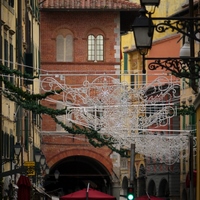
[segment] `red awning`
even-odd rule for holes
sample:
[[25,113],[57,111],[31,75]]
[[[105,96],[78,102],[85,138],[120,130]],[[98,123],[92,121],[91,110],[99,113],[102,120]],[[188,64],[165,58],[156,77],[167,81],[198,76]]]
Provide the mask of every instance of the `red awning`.
[[[194,170],[193,173],[193,187],[196,187],[197,177],[197,171]],[[186,187],[189,188],[190,186],[190,175],[188,171],[186,178]]]
[[88,199],[91,200],[116,200],[116,198],[115,197],[105,193],[95,190],[91,188],[89,188],[88,193],[87,195],[87,189],[80,190],[76,192],[60,197],[60,200],[86,200],[88,196]]

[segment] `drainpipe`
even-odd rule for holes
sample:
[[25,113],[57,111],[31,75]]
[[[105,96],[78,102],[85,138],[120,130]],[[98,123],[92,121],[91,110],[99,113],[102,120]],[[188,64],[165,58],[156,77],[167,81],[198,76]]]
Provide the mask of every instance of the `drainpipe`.
[[[20,64],[23,64],[22,63],[22,32],[22,0],[18,0],[18,5],[17,10],[18,8],[17,25],[18,30],[17,45],[17,62]],[[22,147],[21,156],[21,167],[23,164],[24,151],[23,134],[22,130],[23,132],[22,123],[23,115],[21,107],[19,109],[19,118],[20,124],[19,129],[21,129],[16,131],[20,131],[20,136],[19,134],[17,140],[21,143]],[[19,71],[22,72],[22,68],[19,64],[18,68]]]
[[[3,146],[2,137],[2,113],[1,115],[2,111],[2,94],[0,94],[0,174],[2,174],[2,163],[3,165],[2,156],[2,144]],[[2,4],[0,1],[0,64],[2,64],[2,18],[1,20],[2,12]],[[3,179],[1,176],[0,181],[0,199],[3,199],[3,194],[2,196],[3,189],[3,185],[2,183]],[[2,81],[0,81],[0,88],[2,88]]]
[[[189,168],[190,185],[190,200],[194,200],[194,191],[193,178],[194,180],[193,175],[193,136],[191,132],[190,139],[190,151]],[[189,0],[189,17],[193,18],[194,16],[194,7],[193,0]],[[194,39],[192,38],[190,38],[190,57],[195,57],[194,44]],[[193,20],[191,20],[190,27],[189,26],[191,35],[194,35],[194,24]],[[192,82],[192,85],[195,85],[195,78]],[[192,69],[193,71],[196,69]],[[192,64],[194,67],[193,63]]]

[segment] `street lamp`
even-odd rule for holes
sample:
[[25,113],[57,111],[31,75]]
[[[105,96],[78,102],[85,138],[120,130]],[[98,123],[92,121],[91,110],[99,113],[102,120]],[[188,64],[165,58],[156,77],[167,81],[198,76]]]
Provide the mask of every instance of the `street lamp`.
[[15,157],[5,158],[1,158],[2,164],[2,165],[8,162],[17,161],[16,166],[19,164],[19,157],[21,152],[21,148],[22,148],[20,143],[17,142],[13,147],[14,152],[14,156],[15,154],[16,158]]
[[190,56],[190,44],[188,40],[184,43],[184,44],[180,50],[180,58],[189,58]]
[[57,170],[55,170],[54,175],[54,176],[57,181],[60,175],[60,172]]
[[39,163],[41,158],[41,154],[40,151],[36,151],[35,154],[35,162],[38,163]]
[[160,2],[160,0],[140,0],[141,7],[142,6],[159,6]]
[[49,167],[47,166],[46,165],[45,171],[46,175],[48,175],[50,171]]
[[20,143],[17,142],[14,146],[14,151],[16,156],[19,157],[19,156],[21,152],[21,147]]
[[45,164],[46,160],[45,156],[42,154],[40,160],[41,167],[42,166]]
[[138,49],[140,53],[143,57],[142,59],[143,61],[143,71],[144,75],[146,73],[145,60],[145,55],[147,55],[149,49],[151,49],[152,45],[153,36],[154,30],[154,26],[152,21],[150,17],[149,19],[146,15],[147,12],[145,8],[141,8],[139,12],[140,12],[140,16],[134,20],[134,22],[132,26],[132,28],[134,35],[136,48]]
[[136,48],[139,49],[140,53],[143,54],[147,54],[149,48],[150,49],[151,49],[153,36],[154,30],[154,26],[152,21],[150,17],[149,19],[146,15],[147,12],[146,9],[142,8],[139,12],[140,12],[140,16],[134,20],[134,22],[132,26],[132,28],[134,35]]
[[[187,78],[191,80],[191,86],[193,90],[197,93],[197,84],[195,80],[200,79],[200,67],[199,63],[200,59],[199,57],[195,57],[194,48],[194,41],[200,42],[200,38],[198,37],[199,27],[199,22],[200,18],[193,17],[194,13],[193,8],[193,0],[189,0],[189,17],[185,18],[186,17],[170,17],[164,18],[162,17],[152,18],[151,15],[153,13],[146,11],[145,5],[159,6],[158,2],[144,0],[141,0],[141,5],[145,7],[140,10],[140,16],[136,18],[132,26],[132,28],[134,35],[136,47],[139,51],[139,52],[143,57],[143,73],[146,73],[145,66],[145,60],[157,60],[149,64],[148,67],[151,70],[155,70],[159,68],[164,69],[171,71],[174,75],[178,77]],[[190,53],[189,57],[169,58],[145,58],[145,56],[148,52],[152,45],[153,33],[154,33],[153,29],[159,33],[163,33],[169,30],[179,33],[188,38],[189,42],[190,49]],[[153,21],[159,21],[159,23],[155,25]],[[186,45],[188,45],[186,40]],[[148,13],[148,17],[146,16]]]

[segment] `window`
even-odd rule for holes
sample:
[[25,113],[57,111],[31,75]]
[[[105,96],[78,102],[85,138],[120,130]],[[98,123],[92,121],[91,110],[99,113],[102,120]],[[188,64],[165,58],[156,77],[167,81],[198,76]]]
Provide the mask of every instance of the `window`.
[[88,38],[88,60],[91,61],[103,61],[103,57],[104,43],[103,37],[102,35],[98,35],[96,38],[94,35],[89,35]]
[[59,62],[72,62],[73,60],[73,37],[72,35],[68,35],[65,37],[62,35],[58,35],[56,38],[56,60]]
[[9,6],[13,7],[14,9],[14,0],[9,0]]

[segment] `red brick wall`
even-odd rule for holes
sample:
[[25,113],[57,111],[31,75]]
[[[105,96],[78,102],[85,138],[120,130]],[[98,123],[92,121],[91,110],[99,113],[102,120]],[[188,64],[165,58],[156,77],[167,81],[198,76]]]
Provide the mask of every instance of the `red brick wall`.
[[[77,138],[68,138],[69,134],[61,135],[55,135],[43,134],[42,139],[42,151],[46,157],[47,159],[48,166],[50,167],[59,161],[63,159],[68,157],[77,155],[82,156],[86,156],[94,159],[100,161],[103,166],[107,169],[110,174],[112,174],[112,161],[109,156],[110,156],[111,151],[107,147],[97,148],[94,147],[87,142],[85,137],[83,136],[78,136],[79,140],[75,139]],[[84,140],[80,140],[81,137]]]
[[[88,74],[97,72],[106,73],[109,69],[109,73],[115,73],[115,65],[119,65],[119,58],[116,58],[116,54],[115,45],[119,43],[119,35],[116,34],[116,28],[119,28],[119,12],[115,12],[111,11],[107,12],[100,12],[96,11],[86,12],[66,12],[42,11],[41,16],[41,73],[45,75],[48,70],[48,74],[61,74],[65,71],[78,74],[87,71]],[[111,152],[111,150],[105,147],[101,148],[95,148],[86,142],[85,141],[73,140],[68,138],[64,135],[54,135],[48,134],[42,136],[42,149],[47,159],[48,165],[51,166],[60,160],[72,155],[84,155],[99,160],[112,175],[112,161],[109,156]],[[71,31],[74,37],[73,43],[74,49],[74,62],[62,63],[64,62],[56,62],[56,34],[59,29],[65,29],[65,28]],[[104,54],[104,62],[87,62],[87,35],[92,32],[94,34],[101,34],[105,37],[104,46],[105,51]],[[56,125],[50,117],[46,115],[42,115],[42,131],[56,131]],[[82,84],[86,77],[76,75],[76,76],[66,77],[65,82],[70,85],[75,84]],[[55,108],[53,103],[42,101],[43,105]],[[86,76],[91,81],[97,77],[93,76]]]

